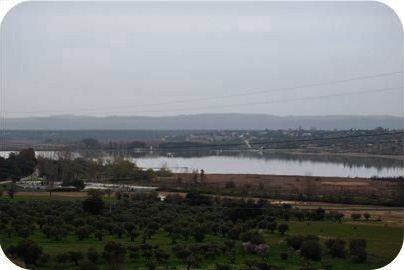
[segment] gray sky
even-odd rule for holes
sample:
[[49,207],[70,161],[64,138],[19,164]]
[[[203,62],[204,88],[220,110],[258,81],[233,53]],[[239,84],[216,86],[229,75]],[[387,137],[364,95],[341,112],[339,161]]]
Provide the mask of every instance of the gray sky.
[[[1,73],[5,99],[3,103],[8,117],[69,114],[82,115],[163,115],[230,112],[288,115],[375,114],[402,115],[402,91],[395,89],[389,91],[364,93],[362,91],[397,88],[402,84],[402,74],[398,74],[323,86],[280,91],[271,90],[379,74],[401,71],[403,42],[402,27],[395,13],[384,5],[374,2],[346,2],[312,3],[308,2],[204,3],[165,2],[153,3],[59,2],[28,2],[15,7],[6,17],[1,26]],[[310,97],[356,92],[361,94],[314,99]],[[260,94],[243,95],[253,91],[268,91]],[[185,99],[197,99],[191,102],[174,103]],[[210,99],[229,95],[234,97]]]

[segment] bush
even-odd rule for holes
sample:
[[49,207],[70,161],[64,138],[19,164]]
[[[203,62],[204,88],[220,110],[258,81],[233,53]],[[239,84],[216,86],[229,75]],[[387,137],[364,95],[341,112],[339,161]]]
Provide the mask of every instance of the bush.
[[262,234],[256,231],[250,231],[245,233],[244,233],[241,238],[244,242],[250,242],[255,245],[264,244],[265,242],[265,240]]
[[83,226],[79,227],[76,231],[76,234],[79,240],[82,240],[89,237],[91,232],[89,227],[87,226]]
[[19,242],[17,246],[15,248],[15,254],[24,261],[26,265],[36,265],[38,261],[41,257],[43,254],[42,249],[37,243],[32,240],[24,240],[20,242]]
[[349,248],[351,258],[354,263],[362,263],[366,261],[367,259],[367,253],[366,249],[367,243],[365,239],[353,239],[350,241]]
[[231,269],[230,265],[221,263],[220,264],[216,264],[216,270],[229,270]]
[[282,235],[286,234],[284,233],[289,230],[289,226],[286,224],[281,224],[278,226],[278,230]]
[[83,210],[86,212],[93,214],[101,214],[104,207],[104,202],[100,196],[90,196],[84,200],[83,203]]
[[281,259],[284,260],[288,260],[288,253],[286,252],[281,252],[280,255]]
[[89,248],[87,252],[87,257],[89,261],[96,264],[98,262],[100,255],[94,248]]
[[301,251],[301,255],[305,258],[310,260],[317,261],[321,260],[321,247],[318,239],[315,239],[311,237],[312,238],[306,238],[303,242],[300,249]]
[[264,262],[257,262],[255,265],[255,267],[259,270],[270,270],[271,268],[272,267],[268,264]]
[[69,253],[65,252],[64,253],[60,253],[56,255],[55,260],[57,262],[63,264],[67,263],[70,259],[70,257]]
[[227,181],[225,184],[225,188],[228,189],[234,189],[236,186],[234,182],[232,181]]
[[301,246],[304,240],[304,237],[300,235],[292,235],[288,237],[287,237],[286,241],[288,245],[289,246],[296,250],[300,249]]
[[120,244],[113,241],[110,241],[104,246],[103,257],[109,264],[112,268],[119,268],[122,264],[124,261],[125,256],[126,252],[126,248],[124,247]]
[[364,213],[363,215],[366,220],[368,221],[370,219],[371,215],[368,213]]
[[355,220],[360,220],[361,216],[361,214],[357,213],[352,213],[351,216],[352,219]]
[[70,260],[74,263],[74,265],[78,266],[78,262],[83,258],[83,255],[81,251],[69,251]]
[[344,240],[338,239],[329,239],[325,241],[325,244],[328,249],[331,256],[334,257],[344,258],[345,256],[345,247],[346,243]]
[[80,264],[80,270],[98,270],[99,268],[94,262],[90,261],[82,261]]

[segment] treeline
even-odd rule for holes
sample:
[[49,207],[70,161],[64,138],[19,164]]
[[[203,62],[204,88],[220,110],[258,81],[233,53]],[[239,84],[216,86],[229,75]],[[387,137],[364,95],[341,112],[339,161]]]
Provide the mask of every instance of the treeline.
[[53,159],[44,157],[40,157],[36,158],[34,149],[28,148],[16,153],[11,152],[7,158],[0,157],[0,181],[8,180],[17,181],[24,177],[32,175],[36,169],[39,177],[43,177],[47,181],[51,183],[56,182],[62,182],[62,186],[74,186],[79,189],[84,188],[84,181],[114,181],[137,180],[150,180],[156,177],[163,177],[172,176],[173,174],[168,168],[162,168],[155,171],[151,169],[145,170],[136,166],[133,162],[121,158],[117,158],[112,161],[92,160],[80,158],[73,158],[70,152],[66,152],[57,159]]
[[24,149],[19,152],[20,153],[16,153],[10,152],[7,158],[0,157],[0,180],[18,180],[23,177],[31,175],[34,171],[37,164],[37,159],[36,159],[34,150],[31,148],[27,148],[29,149]]
[[92,181],[96,182],[101,181],[115,181],[140,180],[150,180],[156,177],[162,177],[171,176],[172,172],[166,168],[162,168],[156,171],[149,169],[145,170],[138,167],[132,162],[121,158],[117,158],[112,161],[105,162],[100,160],[97,161],[80,158],[71,159],[67,158],[52,159],[39,157],[37,166],[39,174],[39,176],[44,177],[49,181],[61,181],[65,185],[75,185],[81,181]]

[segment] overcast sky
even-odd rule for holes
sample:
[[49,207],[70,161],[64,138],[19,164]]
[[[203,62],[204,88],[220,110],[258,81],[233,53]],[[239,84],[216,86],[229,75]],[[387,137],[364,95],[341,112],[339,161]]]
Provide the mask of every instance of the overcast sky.
[[[374,2],[344,2],[314,3],[306,2],[208,3],[161,2],[157,3],[53,2],[28,2],[15,7],[4,19],[0,31],[2,88],[4,92],[3,108],[9,117],[57,115],[64,114],[87,115],[164,115],[229,112],[286,115],[376,114],[402,115],[402,74],[380,75],[402,71],[403,34],[401,25],[395,13],[384,5]],[[293,87],[374,75],[378,77],[304,88]],[[357,94],[344,95],[344,93],[361,92]]]

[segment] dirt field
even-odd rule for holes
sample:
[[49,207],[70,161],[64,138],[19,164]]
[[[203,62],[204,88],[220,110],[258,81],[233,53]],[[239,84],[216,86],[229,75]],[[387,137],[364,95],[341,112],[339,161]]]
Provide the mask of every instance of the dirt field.
[[341,197],[345,197],[349,196],[383,200],[387,199],[396,200],[401,200],[404,196],[404,183],[401,181],[383,181],[364,178],[323,177],[303,176],[264,175],[248,174],[207,174],[201,181],[200,177],[195,181],[190,174],[177,174],[176,177],[158,179],[152,183],[162,186],[173,185],[180,186],[187,183],[197,182],[203,185],[219,188],[226,188],[226,183],[233,182],[235,187],[240,189],[259,190],[268,192],[272,194],[292,195],[296,196],[302,194],[309,196],[315,195]]

